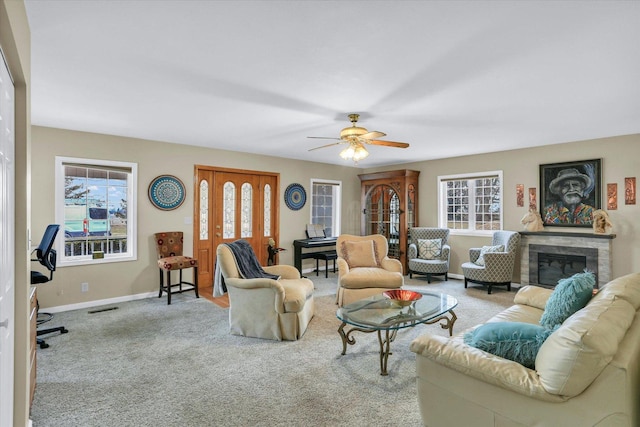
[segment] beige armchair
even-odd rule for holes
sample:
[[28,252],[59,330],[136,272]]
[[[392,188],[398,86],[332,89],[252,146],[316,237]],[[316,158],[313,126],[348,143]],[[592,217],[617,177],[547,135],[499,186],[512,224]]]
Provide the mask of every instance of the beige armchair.
[[265,272],[279,276],[278,280],[267,278],[258,278],[246,279],[242,278],[233,253],[227,245],[222,244],[217,247],[217,260],[229,297],[230,306],[229,311],[230,333],[237,335],[269,339],[294,341],[302,337],[314,314],[313,283],[308,279],[300,277],[300,273],[295,267],[287,265],[279,265],[263,267]]
[[359,236],[344,234],[338,237],[336,247],[338,257],[337,261],[339,270],[338,275],[337,305],[341,306],[388,290],[401,288],[404,284],[402,265],[399,260],[388,258],[388,243],[386,237],[378,235]]

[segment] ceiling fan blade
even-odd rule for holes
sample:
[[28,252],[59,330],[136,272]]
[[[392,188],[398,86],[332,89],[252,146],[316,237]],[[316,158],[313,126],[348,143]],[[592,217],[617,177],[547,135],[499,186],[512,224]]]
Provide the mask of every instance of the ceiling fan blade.
[[307,150],[309,151],[313,151],[319,149],[328,147],[338,145],[344,143],[342,142],[336,142],[334,143],[333,143],[317,147]]
[[316,139],[324,139],[337,140],[341,141],[341,138],[329,137],[321,137],[307,136],[307,138]]
[[386,134],[382,132],[376,131],[372,131],[358,136],[361,138],[363,138],[369,140],[373,140],[373,139],[382,137],[386,136]]
[[377,145],[390,147],[401,148],[407,148],[411,145],[407,144],[409,143],[380,140],[366,140],[365,142],[372,145]]

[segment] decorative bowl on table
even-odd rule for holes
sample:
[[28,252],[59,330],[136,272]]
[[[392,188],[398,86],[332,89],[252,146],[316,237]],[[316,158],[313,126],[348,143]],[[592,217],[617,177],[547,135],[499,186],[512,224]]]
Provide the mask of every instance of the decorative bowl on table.
[[383,292],[383,296],[391,300],[396,304],[403,307],[410,305],[421,298],[422,294],[413,291],[400,289],[398,290],[391,290]]

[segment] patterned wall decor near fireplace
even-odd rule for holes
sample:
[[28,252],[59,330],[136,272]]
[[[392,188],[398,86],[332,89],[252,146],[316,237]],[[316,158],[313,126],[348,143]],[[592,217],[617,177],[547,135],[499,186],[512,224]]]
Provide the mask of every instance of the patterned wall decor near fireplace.
[[606,284],[613,279],[612,270],[612,244],[615,234],[603,234],[560,232],[526,232],[521,233],[521,285],[529,284],[553,288],[559,279],[570,276],[585,269],[594,272],[597,278],[596,287]]

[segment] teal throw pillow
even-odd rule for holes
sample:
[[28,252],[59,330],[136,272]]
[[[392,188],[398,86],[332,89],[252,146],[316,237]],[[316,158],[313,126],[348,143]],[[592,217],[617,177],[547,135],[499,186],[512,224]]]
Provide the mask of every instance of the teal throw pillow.
[[578,273],[568,278],[560,279],[546,303],[544,312],[540,320],[540,325],[546,328],[552,328],[563,323],[569,317],[579,310],[585,307],[592,297],[595,281],[595,275],[591,272],[586,272],[582,273]]
[[484,255],[485,254],[487,253],[504,252],[504,245],[497,245],[493,246],[482,246],[480,254],[478,258],[475,262],[475,264],[481,266],[485,266]]
[[422,259],[432,260],[437,258],[441,256],[442,248],[442,239],[418,239],[418,257]]
[[472,331],[465,333],[463,339],[466,344],[503,358],[514,361],[528,368],[535,369],[535,359],[539,349],[544,342],[554,331],[535,324],[520,322],[489,322],[478,327]]

